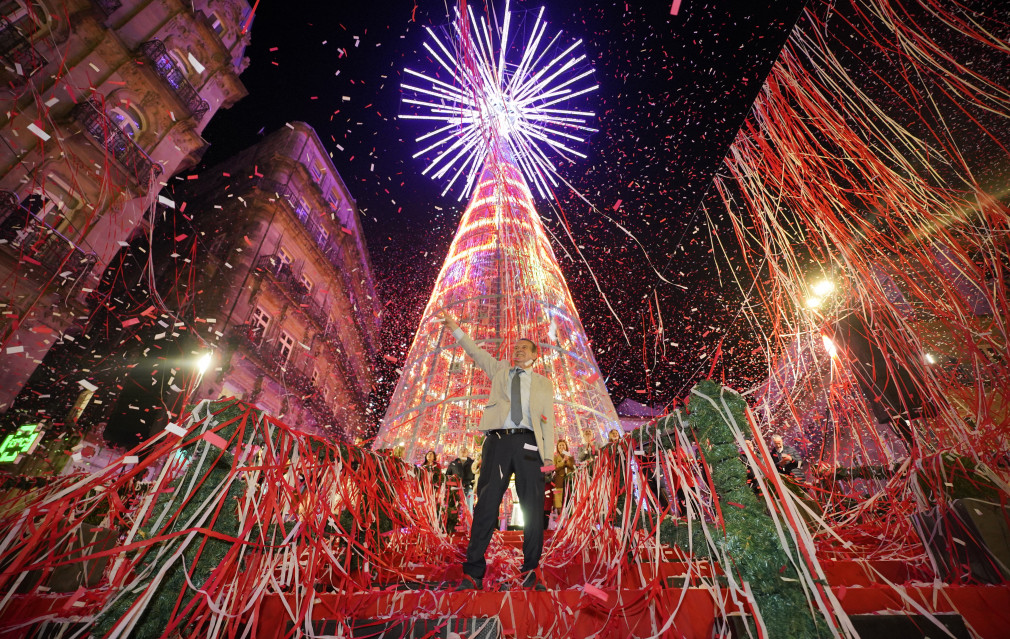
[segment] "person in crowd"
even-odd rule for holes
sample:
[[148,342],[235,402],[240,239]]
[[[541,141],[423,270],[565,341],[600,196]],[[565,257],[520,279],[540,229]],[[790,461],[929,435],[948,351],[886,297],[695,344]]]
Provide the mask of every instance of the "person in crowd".
[[469,503],[473,488],[475,477],[473,468],[474,461],[468,448],[463,448],[457,457],[450,462],[445,473],[447,477],[452,476],[456,477],[466,496]]
[[489,394],[478,429],[485,433],[481,456],[484,466],[477,483],[477,499],[474,509],[471,534],[463,567],[464,578],[458,589],[482,589],[487,564],[485,554],[491,539],[500,505],[513,475],[524,517],[522,583],[524,588],[544,589],[536,575],[543,549],[544,519],[536,514],[542,509],[545,487],[542,470],[554,442],[554,386],[550,379],[531,370],[539,355],[538,343],[526,338],[515,341],[510,363],[496,358],[481,347],[461,329],[455,319],[446,311],[439,317],[470,359],[492,379]]
[[554,470],[554,496],[553,501],[554,508],[559,515],[561,514],[566,494],[568,489],[567,485],[575,468],[575,460],[569,452],[566,439],[559,439],[556,445],[553,458]]
[[770,451],[774,465],[779,473],[797,479],[801,478],[802,474],[802,460],[799,454],[793,447],[785,445],[782,435],[777,434],[772,437],[772,446]]
[[595,460],[598,455],[598,450],[595,439],[595,435],[592,429],[585,427],[582,431],[582,446],[578,456],[578,463],[581,465],[591,465]]
[[554,473],[551,469],[550,471],[543,471],[545,487],[542,512],[544,523],[544,529],[547,531],[550,519],[550,516],[553,511],[555,490],[554,477]]
[[434,450],[429,450],[425,455],[424,461],[421,467],[425,472],[430,481],[431,485],[437,489],[442,483],[442,472],[437,460],[437,456]]

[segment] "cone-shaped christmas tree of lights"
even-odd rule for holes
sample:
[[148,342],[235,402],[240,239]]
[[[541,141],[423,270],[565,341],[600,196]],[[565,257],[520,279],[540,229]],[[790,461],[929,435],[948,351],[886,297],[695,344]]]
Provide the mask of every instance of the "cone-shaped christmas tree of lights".
[[[517,338],[535,340],[540,355],[533,368],[554,381],[556,436],[577,444],[582,429],[590,429],[600,441],[609,429],[619,428],[617,417],[564,278],[537,213],[526,175],[543,195],[556,176],[544,150],[565,156],[582,155],[567,146],[579,139],[589,112],[558,108],[560,102],[595,89],[578,85],[592,73],[574,71],[585,57],[573,56],[578,42],[554,55],[550,48],[538,49],[545,29],[542,9],[531,27],[513,19],[506,5],[503,24],[492,39],[485,22],[460,16],[453,41],[456,55],[431,32],[436,47],[425,46],[459,86],[408,69],[406,74],[430,83],[427,89],[404,82],[404,90],[418,97],[403,100],[417,110],[401,117],[440,121],[449,124],[418,138],[430,143],[433,135],[445,134],[427,149],[439,149],[428,167],[436,177],[452,174],[450,184],[465,174],[465,190],[474,189],[402,368],[402,372],[374,445],[377,449],[403,446],[405,459],[419,462],[428,450],[451,455],[472,443],[490,389],[490,379],[467,357],[454,338],[436,318],[444,310],[455,316],[463,329],[490,353],[506,361]],[[511,23],[530,37],[513,64],[506,55]],[[484,34],[474,41],[469,33]]]
[[403,445],[406,459],[417,461],[429,450],[453,452],[470,443],[489,393],[490,379],[467,358],[453,336],[434,318],[445,309],[457,317],[462,328],[489,352],[506,361],[517,338],[534,339],[541,354],[534,369],[553,380],[555,387],[556,436],[577,443],[582,428],[591,428],[598,438],[618,425],[615,410],[601,376],[567,286],[534,205],[532,196],[521,173],[508,161],[489,161],[481,174],[475,192],[463,216],[424,313],[375,444],[378,449]]

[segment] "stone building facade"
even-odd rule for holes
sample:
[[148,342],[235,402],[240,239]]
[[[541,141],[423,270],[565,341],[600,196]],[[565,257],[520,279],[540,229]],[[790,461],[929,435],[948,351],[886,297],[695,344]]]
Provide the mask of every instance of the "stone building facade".
[[249,401],[297,428],[325,436],[352,439],[363,432],[378,350],[382,312],[356,205],[313,128],[299,121],[282,128],[255,145],[176,189],[176,201],[184,200],[198,234],[206,239],[206,249],[196,253],[197,274],[192,283],[164,281],[164,289],[198,287],[201,292],[193,298],[195,322],[206,327],[204,336],[213,352],[212,366],[192,395],[193,401],[211,397],[237,397]]
[[217,110],[229,107],[248,93],[238,77],[248,64],[244,51],[249,42],[250,6],[243,0],[3,0],[0,26],[0,252],[0,412],[7,408],[52,346],[76,322],[88,317],[87,298],[97,285],[98,278],[153,205],[168,177],[197,164],[208,144],[200,135]]

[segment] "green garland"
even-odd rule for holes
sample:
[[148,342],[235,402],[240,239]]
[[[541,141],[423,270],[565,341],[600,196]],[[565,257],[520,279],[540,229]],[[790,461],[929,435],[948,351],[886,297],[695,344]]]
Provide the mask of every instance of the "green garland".
[[931,503],[942,503],[948,500],[969,498],[995,502],[1000,502],[1003,497],[1000,488],[981,475],[973,459],[948,451],[923,458],[913,471],[920,489]]
[[[714,541],[721,553],[711,553],[699,522],[694,525],[690,537],[686,526],[665,522],[660,528],[661,541],[686,547],[690,544],[695,556],[728,556],[741,579],[749,583],[755,602],[768,629],[775,637],[827,637],[832,635],[821,615],[811,616],[806,596],[789,556],[798,556],[792,538],[788,539],[789,553],[783,548],[772,519],[763,502],[759,501],[746,481],[746,468],[739,458],[739,452],[729,424],[731,419],[741,428],[746,428],[745,402],[741,396],[707,379],[693,389],[686,425],[692,430],[712,476],[712,482],[719,501],[725,527],[724,533],[711,526]],[[678,410],[655,425],[658,446],[665,448],[672,443],[670,435],[684,421]],[[728,414],[721,409],[723,402],[730,409]],[[720,408],[712,405],[705,397],[713,399]]]
[[[189,501],[171,525],[160,530],[141,527],[142,537],[148,537],[180,531],[202,503],[214,495],[231,472],[233,453],[226,451],[209,471],[192,462],[183,477],[172,482],[174,491],[160,494],[155,503],[149,521],[153,523],[164,510],[177,508],[172,502],[177,491],[190,484],[197,472],[204,476],[204,481],[189,497]],[[188,587],[182,562],[176,561],[165,574],[141,619],[130,634],[131,639],[154,639],[161,636],[172,619],[172,613],[181,592],[183,609],[196,594]],[[159,550],[164,549],[163,561],[173,554],[186,537],[174,538],[149,550],[135,570],[136,575],[146,574],[146,578],[126,590],[96,618],[92,636],[104,636],[149,587],[151,579],[161,566],[155,563]],[[192,570],[191,580],[198,588],[202,587],[232,547],[231,543],[211,537],[207,539],[200,556],[196,556],[203,540],[199,534],[184,551],[185,566]],[[212,530],[234,538],[239,535],[237,505],[247,489],[244,482],[236,480],[229,487],[224,506],[211,524]],[[241,422],[240,416],[248,409],[237,403],[217,402],[209,405],[214,423],[234,422],[215,432],[229,442]],[[207,460],[215,460],[222,451],[201,438],[181,449],[195,462],[202,456],[206,447],[212,447],[207,453]],[[249,411],[249,419],[259,418],[258,412]],[[189,625],[184,621],[180,627],[184,629]],[[248,433],[255,433],[255,429],[247,429]],[[228,450],[234,450],[234,443]]]

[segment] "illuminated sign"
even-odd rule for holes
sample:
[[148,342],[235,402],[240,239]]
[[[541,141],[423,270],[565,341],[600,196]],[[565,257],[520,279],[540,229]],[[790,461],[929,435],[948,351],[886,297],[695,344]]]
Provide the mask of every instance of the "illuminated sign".
[[8,435],[0,445],[0,463],[15,463],[19,461],[22,454],[31,454],[42,437],[41,424],[26,424],[19,427],[17,431]]

